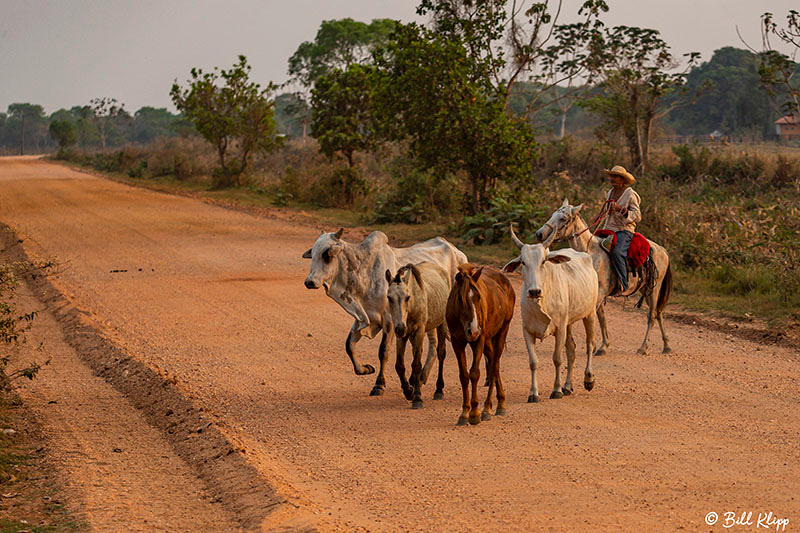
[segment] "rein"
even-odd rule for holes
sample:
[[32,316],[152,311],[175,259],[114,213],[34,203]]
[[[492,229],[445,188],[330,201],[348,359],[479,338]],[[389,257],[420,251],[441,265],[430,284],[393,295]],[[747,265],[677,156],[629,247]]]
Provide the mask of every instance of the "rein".
[[608,216],[610,211],[608,206],[612,200],[606,200],[603,204],[599,213],[586,228],[577,233],[573,233],[569,238],[570,239],[575,238],[579,236],[583,233],[592,228],[592,234],[595,232],[600,225]]

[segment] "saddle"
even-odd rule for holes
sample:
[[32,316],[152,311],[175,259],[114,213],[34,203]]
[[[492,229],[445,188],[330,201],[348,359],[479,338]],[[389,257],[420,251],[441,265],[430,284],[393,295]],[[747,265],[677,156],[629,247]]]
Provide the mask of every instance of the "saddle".
[[[630,266],[629,271],[634,272],[638,270],[643,266],[649,255],[650,251],[650,243],[641,233],[634,233],[628,251],[627,257]],[[599,229],[593,234],[601,238],[612,236],[612,248],[616,243],[617,239],[616,235],[613,231],[605,229]]]

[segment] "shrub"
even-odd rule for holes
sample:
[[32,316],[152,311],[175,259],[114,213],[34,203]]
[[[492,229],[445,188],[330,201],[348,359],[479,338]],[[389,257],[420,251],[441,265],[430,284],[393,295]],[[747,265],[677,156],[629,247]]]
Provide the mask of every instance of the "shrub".
[[535,220],[544,216],[546,211],[540,207],[535,207],[533,203],[528,201],[517,202],[500,194],[491,200],[489,209],[473,216],[468,216],[464,218],[461,229],[462,233],[462,240],[466,243],[471,241],[475,244],[493,244],[500,241],[504,237],[509,235],[509,227],[511,223],[515,223],[515,232],[524,242],[534,242],[534,231],[539,228],[533,224]]
[[335,170],[311,185],[311,200],[316,205],[324,207],[352,207],[358,199],[362,198],[369,192],[369,184],[359,169],[347,167]]
[[441,176],[433,171],[419,168],[413,160],[402,156],[394,159],[390,167],[392,179],[388,192],[378,197],[373,222],[378,223],[399,222],[416,224],[426,222],[457,211],[461,201],[457,179],[453,175]]

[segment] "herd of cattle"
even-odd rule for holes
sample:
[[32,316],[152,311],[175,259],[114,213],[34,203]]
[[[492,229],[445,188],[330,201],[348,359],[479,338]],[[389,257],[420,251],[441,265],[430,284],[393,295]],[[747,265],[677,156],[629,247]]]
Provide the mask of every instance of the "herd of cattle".
[[[523,332],[531,370],[530,402],[539,402],[535,341],[554,335],[555,380],[550,399],[573,393],[572,375],[576,346],[571,333],[572,324],[582,319],[586,331],[587,359],[584,375],[584,388],[593,389],[592,356],[604,353],[610,347],[603,306],[608,295],[627,296],[640,291],[649,308],[647,329],[639,353],[646,353],[648,335],[655,319],[661,330],[665,353],[670,350],[661,315],[672,287],[669,257],[664,249],[650,240],[649,269],[632,269],[628,291],[617,293],[609,257],[580,215],[581,206],[573,207],[567,200],[535,234],[540,243],[524,244],[510,228],[511,237],[521,253],[500,269],[468,263],[466,255],[440,236],[405,248],[392,248],[385,234],[376,230],[358,244],[342,240],[343,228],[334,233],[323,233],[303,256],[312,263],[304,285],[311,290],[321,288],[355,319],[346,340],[346,349],[357,375],[375,373],[373,366],[359,362],[355,347],[362,335],[372,339],[380,330],[379,369],[371,395],[382,395],[385,389],[384,373],[390,342],[396,337],[396,370],[405,396],[415,409],[423,406],[421,391],[434,364],[438,359],[438,375],[434,400],[443,398],[443,369],[448,335],[458,363],[463,400],[458,425],[477,424],[492,417],[492,393],[497,397],[496,416],[505,414],[505,397],[499,368],[516,300],[513,287],[504,273],[520,269],[523,283],[520,291]],[[477,409],[481,357],[485,356],[488,390],[482,412]],[[413,356],[410,375],[407,380],[403,353],[410,340]],[[549,250],[551,243],[567,239],[572,249]],[[596,351],[594,329],[598,317],[603,341]],[[422,363],[423,340],[427,335],[429,348],[424,367]],[[562,385],[563,350],[567,356],[567,375]],[[472,364],[467,367],[466,346],[472,349]]]

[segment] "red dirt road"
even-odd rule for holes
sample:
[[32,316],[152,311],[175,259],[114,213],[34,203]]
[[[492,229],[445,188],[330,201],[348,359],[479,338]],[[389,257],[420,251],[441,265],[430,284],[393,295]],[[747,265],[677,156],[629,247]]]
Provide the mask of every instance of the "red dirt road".
[[[608,313],[612,344],[609,355],[595,359],[596,387],[559,400],[546,399],[553,380],[552,339],[539,345],[541,404],[526,404],[530,375],[517,312],[502,363],[509,415],[472,427],[455,427],[461,404],[456,365],[449,346],[445,367],[445,400],[433,402],[430,382],[424,391],[425,409],[411,411],[390,364],[384,397],[368,397],[375,376],[354,376],[343,343],[352,319],[321,291],[307,291],[302,284],[310,263],[299,258],[319,234],[318,229],[223,209],[194,200],[129,187],[33,159],[0,158],[0,219],[17,233],[29,258],[60,260],[61,271],[33,288],[48,308],[29,344],[43,341],[54,362],[21,391],[41,421],[75,508],[98,530],[182,529],[186,530],[295,529],[392,531],[723,530],[724,512],[753,512],[753,525],[730,530],[754,530],[759,512],[790,519],[787,531],[800,525],[800,355],[792,348],[758,344],[716,331],[666,320],[674,353],[662,356],[659,332],[652,333],[649,356],[635,355],[646,325],[643,313],[613,304]],[[377,339],[357,344],[363,360],[377,366]],[[584,365],[583,340],[578,338],[578,377]],[[717,525],[707,526],[704,519],[712,510],[721,516]]]

